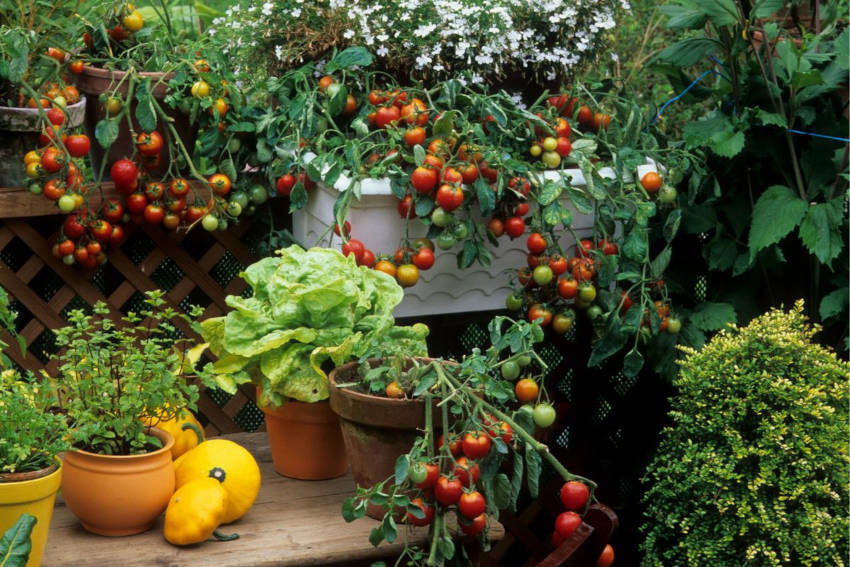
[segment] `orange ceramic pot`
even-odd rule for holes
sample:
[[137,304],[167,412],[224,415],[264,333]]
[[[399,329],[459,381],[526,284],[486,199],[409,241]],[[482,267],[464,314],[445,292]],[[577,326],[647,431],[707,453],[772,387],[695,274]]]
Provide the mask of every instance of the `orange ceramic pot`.
[[175,479],[171,456],[171,448],[174,443],[173,436],[154,427],[150,433],[162,441],[163,447],[153,452],[135,455],[104,455],[81,451],[69,451],[64,454],[64,470],[61,487],[66,505],[80,520],[84,528],[93,533],[109,536],[120,536],[136,534],[150,529],[158,516],[164,511],[175,489]]
[[278,473],[284,476],[304,480],[320,480],[338,477],[346,472],[348,464],[338,417],[331,410],[328,401],[309,403],[289,401],[279,407],[260,407],[264,413],[274,467]]

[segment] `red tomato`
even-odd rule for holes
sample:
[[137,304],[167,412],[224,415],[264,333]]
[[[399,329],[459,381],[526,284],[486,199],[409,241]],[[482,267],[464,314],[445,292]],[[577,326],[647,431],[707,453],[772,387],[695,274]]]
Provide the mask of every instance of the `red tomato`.
[[543,253],[546,249],[548,244],[544,236],[537,232],[535,232],[530,234],[527,240],[526,244],[529,251],[533,254],[539,254]]
[[374,253],[369,249],[364,249],[363,254],[361,260],[357,265],[364,266],[370,268],[374,267],[376,260]]
[[411,505],[420,508],[424,514],[424,518],[418,518],[409,512],[407,515],[407,522],[412,525],[417,526],[428,526],[433,520],[434,514],[435,512],[434,507],[425,503],[422,498],[415,498],[411,501]]
[[398,107],[394,106],[382,106],[377,109],[375,113],[375,127],[382,129],[391,124],[397,123],[400,118],[400,111]]
[[182,178],[176,178],[171,181],[169,188],[169,194],[174,197],[177,198],[185,197],[188,193],[190,188],[188,181]]
[[122,226],[118,225],[112,227],[112,231],[109,238],[109,243],[115,246],[119,246],[123,242],[124,236],[124,231]]
[[426,104],[421,100],[417,98],[413,98],[410,103],[402,106],[400,110],[400,117],[408,124],[416,124],[419,126],[425,126],[427,123],[429,115]]
[[397,210],[401,218],[416,218],[415,209],[412,196],[410,195],[405,195],[405,197],[399,201],[397,206]]
[[101,242],[106,242],[109,240],[112,233],[112,225],[108,222],[102,219],[97,219],[91,223],[89,227],[91,232],[95,239]]
[[126,202],[127,210],[131,213],[139,214],[143,212],[148,203],[146,198],[142,192],[135,192],[127,197]]
[[530,206],[527,202],[522,202],[517,205],[514,211],[514,216],[522,217],[528,214]]
[[227,195],[230,191],[232,184],[229,177],[221,173],[215,173],[208,180],[209,185],[215,194],[222,197]]
[[463,452],[469,459],[481,459],[489,453],[491,446],[491,439],[485,432],[481,431],[467,432],[463,437],[462,446]]
[[559,156],[563,158],[569,156],[571,152],[572,147],[571,143],[569,139],[565,137],[559,137],[557,140],[557,145],[555,151]]
[[360,241],[356,239],[349,239],[342,247],[342,253],[345,257],[353,254],[356,262],[358,265],[362,261],[365,250],[364,244]]
[[412,262],[421,270],[426,270],[431,268],[435,262],[435,256],[434,251],[427,247],[423,246],[412,256]]
[[161,224],[163,220],[165,212],[163,206],[158,202],[153,202],[146,205],[143,213],[144,219],[148,224],[155,225]]
[[438,170],[419,165],[411,174],[411,184],[418,193],[423,194],[427,194],[432,192],[436,188],[439,178]]
[[69,239],[65,240],[57,244],[57,251],[60,256],[66,256],[74,253],[75,249],[75,245],[73,241]]
[[487,227],[489,232],[496,238],[500,237],[504,234],[505,228],[504,223],[500,218],[493,217],[488,223]]
[[[461,438],[451,433],[449,435],[449,443],[448,447],[452,455],[456,457],[460,455],[462,450],[462,443]],[[441,435],[438,441],[438,449],[442,447],[444,442],[444,435]]]
[[560,491],[560,499],[563,506],[569,510],[580,510],[584,508],[589,498],[589,489],[584,483],[577,481],[567,481],[562,487]]
[[484,513],[486,506],[486,501],[483,495],[479,491],[463,492],[458,501],[458,511],[467,518],[472,519]]
[[164,184],[160,182],[153,181],[146,184],[145,188],[144,193],[148,201],[157,201],[162,199],[165,195],[166,188]]
[[467,535],[475,535],[483,531],[486,526],[486,515],[482,513],[474,518],[469,524],[459,522],[460,528],[463,533]]
[[105,202],[101,213],[105,219],[111,223],[116,223],[121,221],[124,213],[124,207],[122,203],[116,199],[109,199]]
[[143,132],[138,134],[137,139],[137,145],[139,152],[142,156],[155,156],[161,152],[163,145],[163,139],[157,130],[149,133]]
[[569,538],[582,522],[581,517],[576,513],[572,511],[568,511],[560,514],[556,517],[555,524],[555,530],[559,536],[565,539]]
[[463,492],[463,488],[459,479],[450,479],[445,476],[440,476],[434,488],[434,495],[437,501],[444,506],[449,506],[458,502]]
[[527,196],[530,191],[530,185],[529,181],[525,178],[521,177],[514,177],[509,180],[507,187],[519,193],[523,196]]
[[549,260],[548,264],[552,271],[555,276],[559,276],[567,271],[567,263],[566,259],[559,255],[553,255]]
[[577,296],[578,290],[578,281],[571,278],[559,278],[558,283],[558,292],[559,296],[565,299],[573,299]]
[[459,208],[462,204],[464,199],[464,195],[460,185],[453,183],[446,183],[441,185],[436,194],[436,204],[448,213]]
[[111,166],[110,175],[113,181],[117,187],[130,187],[137,182],[138,172],[135,164],[130,159],[122,159],[117,161]]
[[439,468],[436,464],[432,463],[424,463],[426,471],[426,475],[424,480],[416,484],[416,488],[424,489],[433,487],[436,483],[439,476]]
[[49,122],[55,125],[61,126],[64,122],[65,118],[65,114],[61,109],[57,108],[51,108],[46,111],[46,114]]
[[61,170],[64,165],[65,159],[65,155],[55,147],[50,146],[46,149],[41,159],[41,164],[44,170],[48,173],[55,173]]
[[456,465],[453,472],[455,477],[460,480],[463,486],[467,488],[472,484],[477,483],[480,477],[480,468],[478,464],[471,461],[465,456],[457,457]]
[[590,107],[586,105],[582,105],[578,111],[577,120],[583,128],[591,128],[593,123],[594,114]]
[[552,311],[539,304],[534,304],[529,308],[528,315],[529,323],[542,318],[540,325],[544,327],[550,324],[553,315]]
[[601,250],[604,255],[614,255],[618,253],[618,248],[616,244],[603,239],[597,243],[597,248]]
[[420,126],[417,126],[406,129],[404,136],[404,139],[406,144],[411,147],[424,144],[426,137],[426,132],[424,128]]
[[463,183],[467,184],[471,184],[475,182],[478,178],[479,174],[479,170],[477,166],[473,163],[469,163],[461,167],[461,172]]
[[79,215],[74,215],[67,216],[63,224],[63,232],[66,237],[76,240],[84,234],[85,230],[85,226],[80,221]]
[[515,216],[507,218],[504,222],[504,228],[506,233],[513,239],[520,237],[525,231],[526,227],[525,222],[521,217]]

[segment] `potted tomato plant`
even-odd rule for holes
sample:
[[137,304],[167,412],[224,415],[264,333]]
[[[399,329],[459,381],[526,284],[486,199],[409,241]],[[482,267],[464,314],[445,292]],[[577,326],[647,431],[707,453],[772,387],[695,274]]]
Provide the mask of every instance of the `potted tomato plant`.
[[[595,483],[568,472],[535,437],[535,429],[552,426],[556,414],[538,385],[546,366],[535,353],[532,346],[544,338],[540,325],[496,316],[489,325],[492,344],[486,351],[476,351],[458,363],[435,360],[414,361],[392,356],[365,364],[353,363],[336,369],[332,377],[335,405],[344,421],[361,421],[346,438],[348,451],[362,450],[364,433],[392,424],[380,422],[381,417],[352,411],[358,401],[371,397],[381,397],[387,406],[417,402],[415,432],[406,447],[381,463],[384,479],[358,478],[358,469],[353,467],[358,494],[344,502],[342,514],[348,522],[367,514],[382,520],[369,537],[373,545],[398,537],[398,520],[409,526],[429,526],[429,549],[421,552],[405,548],[407,557],[427,555],[428,564],[435,565],[468,557],[462,542],[477,538],[486,543],[488,530],[500,510],[514,506],[524,483],[533,499],[537,497],[540,470],[544,461],[563,477],[562,502],[566,510],[555,521],[556,538],[568,538],[581,522],[581,514],[588,508]],[[361,461],[372,460],[379,452],[372,448],[369,455],[361,455]]]
[[239,384],[252,383],[258,388],[258,404],[264,412],[276,471],[286,476],[311,479],[330,478],[343,474],[348,467],[338,421],[327,402],[329,391],[326,367],[361,358],[378,348],[391,348],[417,355],[426,355],[425,337],[428,331],[426,326],[399,327],[394,324],[393,311],[404,293],[390,276],[361,267],[335,250],[317,248],[306,250],[293,245],[246,268],[242,276],[254,292],[250,297],[228,296],[227,301],[232,310],[224,316],[203,320],[199,325],[206,344],[218,360],[205,366],[200,375],[207,385],[233,392]]
[[67,416],[71,428],[70,441],[74,450],[65,452],[62,489],[66,505],[80,520],[85,529],[94,533],[113,536],[134,534],[149,529],[166,506],[174,490],[175,482],[171,453],[174,438],[145,422],[152,411],[162,420],[174,419],[185,407],[194,408],[197,398],[197,387],[187,381],[182,371],[189,366],[181,341],[174,342],[175,327],[172,322],[177,318],[190,318],[166,307],[161,290],[146,293],[145,308],[138,313],[129,313],[118,322],[112,319],[108,308],[102,301],[95,304],[92,315],[76,309],[69,314],[69,325],[56,331],[60,353],[53,356],[59,361],[59,372],[55,378],[59,401],[58,406]]

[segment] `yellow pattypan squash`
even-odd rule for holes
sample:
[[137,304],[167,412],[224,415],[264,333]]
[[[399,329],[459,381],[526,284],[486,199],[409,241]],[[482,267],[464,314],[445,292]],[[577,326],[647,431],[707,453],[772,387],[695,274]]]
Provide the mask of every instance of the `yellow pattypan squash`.
[[189,410],[183,409],[177,417],[169,420],[159,420],[152,417],[148,417],[144,419],[146,425],[153,426],[166,431],[171,434],[174,439],[174,444],[171,451],[172,455],[172,459],[176,459],[199,444],[204,441],[205,436],[201,424]]
[[260,485],[260,471],[254,457],[243,447],[232,441],[223,439],[211,439],[200,444],[177,459],[174,463],[177,489],[198,478],[210,477],[218,480],[227,493],[226,512],[222,520],[224,524],[232,522],[243,516],[250,508],[256,499]]
[[203,542],[213,535],[220,539],[235,539],[238,535],[228,536],[219,535],[215,530],[221,524],[227,509],[227,493],[219,481],[210,477],[203,477],[189,482],[178,489],[171,498],[165,513],[164,536],[169,543],[176,545],[188,545]]

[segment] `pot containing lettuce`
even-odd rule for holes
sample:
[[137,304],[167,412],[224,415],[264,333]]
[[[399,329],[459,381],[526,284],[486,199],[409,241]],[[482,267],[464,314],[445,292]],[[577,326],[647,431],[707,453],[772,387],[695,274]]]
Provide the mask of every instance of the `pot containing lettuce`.
[[415,356],[427,354],[425,339],[429,329],[424,325],[396,326],[392,312],[403,298],[403,290],[393,278],[379,271],[357,266],[353,256],[345,257],[337,250],[324,248],[304,249],[298,246],[291,246],[250,266],[240,275],[253,289],[252,297],[228,296],[225,301],[232,310],[224,316],[204,320],[200,325],[205,344],[219,360],[206,365],[201,375],[206,384],[234,394],[238,385],[253,381],[262,391],[261,405],[281,406],[287,400],[313,402],[328,399],[328,380],[323,365],[329,360],[336,366],[379,352],[383,354],[397,352]]

